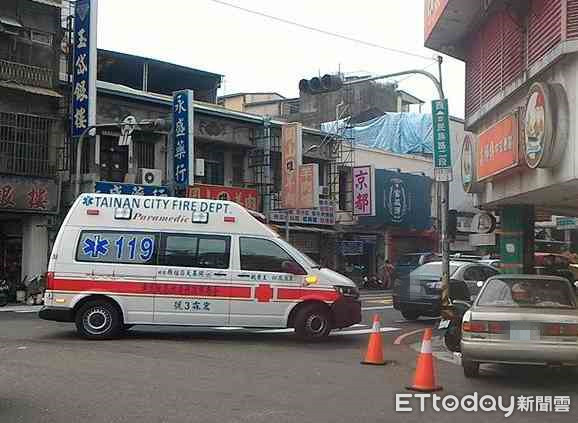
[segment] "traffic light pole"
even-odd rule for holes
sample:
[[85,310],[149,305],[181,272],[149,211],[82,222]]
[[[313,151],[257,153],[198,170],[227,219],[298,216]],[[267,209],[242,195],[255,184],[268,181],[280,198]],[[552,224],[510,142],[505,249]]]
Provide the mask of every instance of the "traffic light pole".
[[[438,183],[441,189],[441,218],[442,252],[442,276],[441,313],[442,317],[449,320],[452,316],[450,305],[449,291],[450,271],[450,251],[449,216],[449,181],[441,181],[436,183]],[[438,73],[440,88],[443,94],[442,63],[443,59],[442,56],[438,56]]]
[[[449,181],[436,182],[441,189],[441,227],[442,249],[442,278],[441,313],[443,318],[451,318],[452,315],[449,298],[449,282],[450,278],[449,269],[449,251],[450,247],[449,232]],[[361,83],[411,74],[417,74],[422,75],[430,79],[437,89],[440,101],[445,99],[442,82],[442,74],[441,69],[442,61],[442,57],[438,55],[438,77],[424,70],[411,70],[365,78],[352,80],[343,82],[343,85],[352,85]]]

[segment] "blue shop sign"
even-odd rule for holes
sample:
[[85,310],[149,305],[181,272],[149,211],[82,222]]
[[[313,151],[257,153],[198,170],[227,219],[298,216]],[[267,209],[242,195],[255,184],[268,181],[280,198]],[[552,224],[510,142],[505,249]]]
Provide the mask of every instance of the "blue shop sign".
[[95,193],[117,194],[151,196],[168,196],[169,192],[168,188],[164,186],[157,186],[133,184],[119,183],[103,181],[95,182]]
[[360,217],[359,223],[363,225],[387,225],[410,229],[423,230],[430,228],[431,210],[431,189],[432,181],[428,177],[380,169],[375,169],[376,197],[376,217]]

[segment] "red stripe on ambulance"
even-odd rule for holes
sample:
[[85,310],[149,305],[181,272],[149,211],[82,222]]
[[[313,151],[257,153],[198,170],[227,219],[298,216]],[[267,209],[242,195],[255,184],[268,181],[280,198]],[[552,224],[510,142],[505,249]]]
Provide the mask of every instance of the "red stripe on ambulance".
[[[244,286],[176,283],[162,283],[119,281],[108,281],[84,279],[61,279],[53,278],[51,290],[58,291],[81,292],[98,292],[122,295],[127,294],[161,295],[168,296],[214,297],[236,299],[255,299],[259,302],[270,302],[273,298],[273,287],[268,284],[261,284],[255,287],[254,295],[251,287]],[[278,300],[292,300],[296,301],[307,300],[316,300],[332,302],[339,298],[339,294],[332,290],[326,290],[295,288],[280,288],[276,288]]]

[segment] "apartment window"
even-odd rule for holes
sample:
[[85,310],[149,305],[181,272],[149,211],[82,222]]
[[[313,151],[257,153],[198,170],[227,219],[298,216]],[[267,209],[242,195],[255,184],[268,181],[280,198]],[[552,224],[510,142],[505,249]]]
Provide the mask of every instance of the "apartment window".
[[155,144],[148,142],[134,142],[134,152],[136,163],[139,168],[146,168],[148,169],[155,168]]
[[53,39],[52,34],[44,32],[32,30],[31,29],[30,36],[31,41],[40,44],[47,46],[52,46],[52,43]]
[[128,146],[118,146],[118,138],[111,136],[101,136],[100,141],[100,176],[102,180],[113,182],[124,182],[125,175],[128,171]]
[[55,157],[51,160],[51,153],[54,149],[49,146],[54,123],[52,119],[30,115],[0,112],[0,173],[36,176],[53,176],[55,169]]
[[245,180],[244,157],[244,153],[236,153],[232,155],[232,185],[238,187],[244,186]]
[[210,150],[208,146],[199,146],[198,150],[196,151],[197,157],[205,160],[205,176],[196,178],[199,182],[214,185],[224,185],[224,152],[217,150],[218,151]]

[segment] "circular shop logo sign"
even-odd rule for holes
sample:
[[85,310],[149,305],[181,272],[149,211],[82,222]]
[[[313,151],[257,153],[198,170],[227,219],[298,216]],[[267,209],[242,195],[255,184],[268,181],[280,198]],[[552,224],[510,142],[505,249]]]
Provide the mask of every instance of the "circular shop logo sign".
[[391,217],[392,223],[400,223],[403,221],[409,210],[407,194],[404,182],[398,178],[392,178],[390,181],[390,186],[389,191],[385,197],[386,207]]
[[491,214],[486,212],[482,212],[477,214],[472,218],[471,229],[477,233],[483,234],[487,234],[493,232],[496,226],[496,221],[495,217]]
[[530,88],[526,105],[525,128],[525,158],[527,163],[530,168],[535,168],[540,167],[546,154],[550,149],[553,139],[553,120],[548,87],[542,83],[534,83]]

